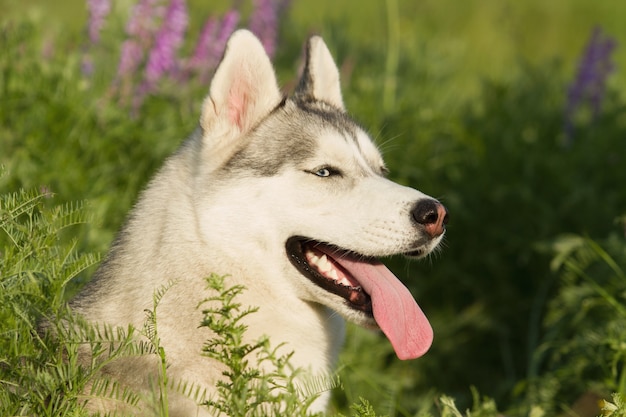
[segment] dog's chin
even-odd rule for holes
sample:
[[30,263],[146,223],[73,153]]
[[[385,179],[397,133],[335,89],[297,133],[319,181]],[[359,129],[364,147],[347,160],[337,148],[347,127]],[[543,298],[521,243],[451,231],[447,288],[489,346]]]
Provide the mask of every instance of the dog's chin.
[[421,259],[426,257],[434,251],[442,240],[442,235],[428,242],[418,249],[403,253],[402,255],[410,259]]
[[[287,255],[291,263],[301,274],[323,290],[342,298],[347,309],[336,309],[346,318],[355,323],[365,327],[377,327],[373,318],[372,301],[370,295],[366,293],[357,280],[334,259],[343,258],[357,259],[363,262],[374,262],[378,260],[341,247],[301,236],[293,236],[288,239],[285,244]],[[421,248],[400,254],[414,259],[422,258],[432,251],[429,244]]]

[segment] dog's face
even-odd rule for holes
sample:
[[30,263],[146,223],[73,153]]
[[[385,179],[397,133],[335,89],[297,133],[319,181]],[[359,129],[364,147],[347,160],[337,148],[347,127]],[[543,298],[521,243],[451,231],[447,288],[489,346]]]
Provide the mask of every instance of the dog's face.
[[[376,258],[400,254],[422,258],[436,248],[442,238],[447,218],[445,208],[435,200],[416,190],[396,184],[385,177],[387,170],[379,151],[362,128],[346,115],[341,97],[337,68],[321,38],[313,38],[308,44],[305,70],[294,97],[283,101],[275,90],[275,78],[262,69],[258,73],[259,80],[240,80],[219,72],[225,67],[233,68],[232,59],[240,69],[252,49],[258,52],[257,62],[249,67],[254,72],[268,63],[246,32],[229,43],[229,48],[213,82],[211,92],[203,113],[205,141],[211,140],[206,156],[211,162],[211,176],[232,197],[224,201],[242,201],[236,210],[239,217],[229,232],[251,244],[246,248],[269,265],[278,265],[285,286],[293,288],[300,298],[327,306],[353,322],[368,327],[381,327],[402,359],[417,357],[427,350],[432,340],[432,329],[407,289]],[[202,214],[210,225],[209,218],[219,215],[215,208]],[[236,49],[245,47],[248,55],[240,55]],[[230,208],[217,206],[221,214]],[[225,98],[225,103],[216,103],[216,99]]]

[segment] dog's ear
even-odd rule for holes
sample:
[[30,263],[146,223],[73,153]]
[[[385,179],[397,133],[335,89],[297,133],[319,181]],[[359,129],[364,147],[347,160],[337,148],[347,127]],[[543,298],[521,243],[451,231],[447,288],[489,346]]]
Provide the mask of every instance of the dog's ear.
[[321,37],[317,36],[313,36],[309,40],[306,47],[306,53],[304,70],[295,92],[296,97],[305,100],[320,100],[328,103],[342,110],[345,110],[341,92],[339,71],[334,61],[330,52]]
[[282,96],[278,87],[272,64],[261,43],[252,33],[246,30],[238,30],[230,38],[227,44],[224,56],[216,71],[211,84],[209,95],[204,101],[200,121],[205,136],[218,137],[225,135],[239,135],[248,131],[280,103]]

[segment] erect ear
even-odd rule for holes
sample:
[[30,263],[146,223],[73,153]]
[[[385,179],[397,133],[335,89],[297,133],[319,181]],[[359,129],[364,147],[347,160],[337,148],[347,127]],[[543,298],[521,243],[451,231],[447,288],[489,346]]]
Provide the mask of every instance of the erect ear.
[[224,56],[216,71],[211,83],[209,95],[204,101],[200,121],[204,136],[215,138],[225,135],[232,138],[248,131],[279,104],[282,98],[280,91],[278,87],[272,64],[261,43],[252,33],[246,30],[237,30],[230,38],[227,44]]
[[326,102],[342,110],[345,110],[341,93],[339,71],[326,45],[320,36],[314,36],[309,39],[306,48],[306,53],[304,70],[295,92],[296,97],[308,100],[312,99]]

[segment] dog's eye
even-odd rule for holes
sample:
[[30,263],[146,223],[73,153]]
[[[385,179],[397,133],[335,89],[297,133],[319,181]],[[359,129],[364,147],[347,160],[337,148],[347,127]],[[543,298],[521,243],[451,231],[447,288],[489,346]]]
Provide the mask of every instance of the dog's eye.
[[340,174],[339,170],[333,168],[328,166],[323,166],[310,171],[309,172],[319,177],[323,178],[332,177],[330,176],[340,175]]
[[320,177],[327,177],[331,176],[331,170],[328,168],[321,168],[316,171],[315,170],[315,175],[319,176]]

